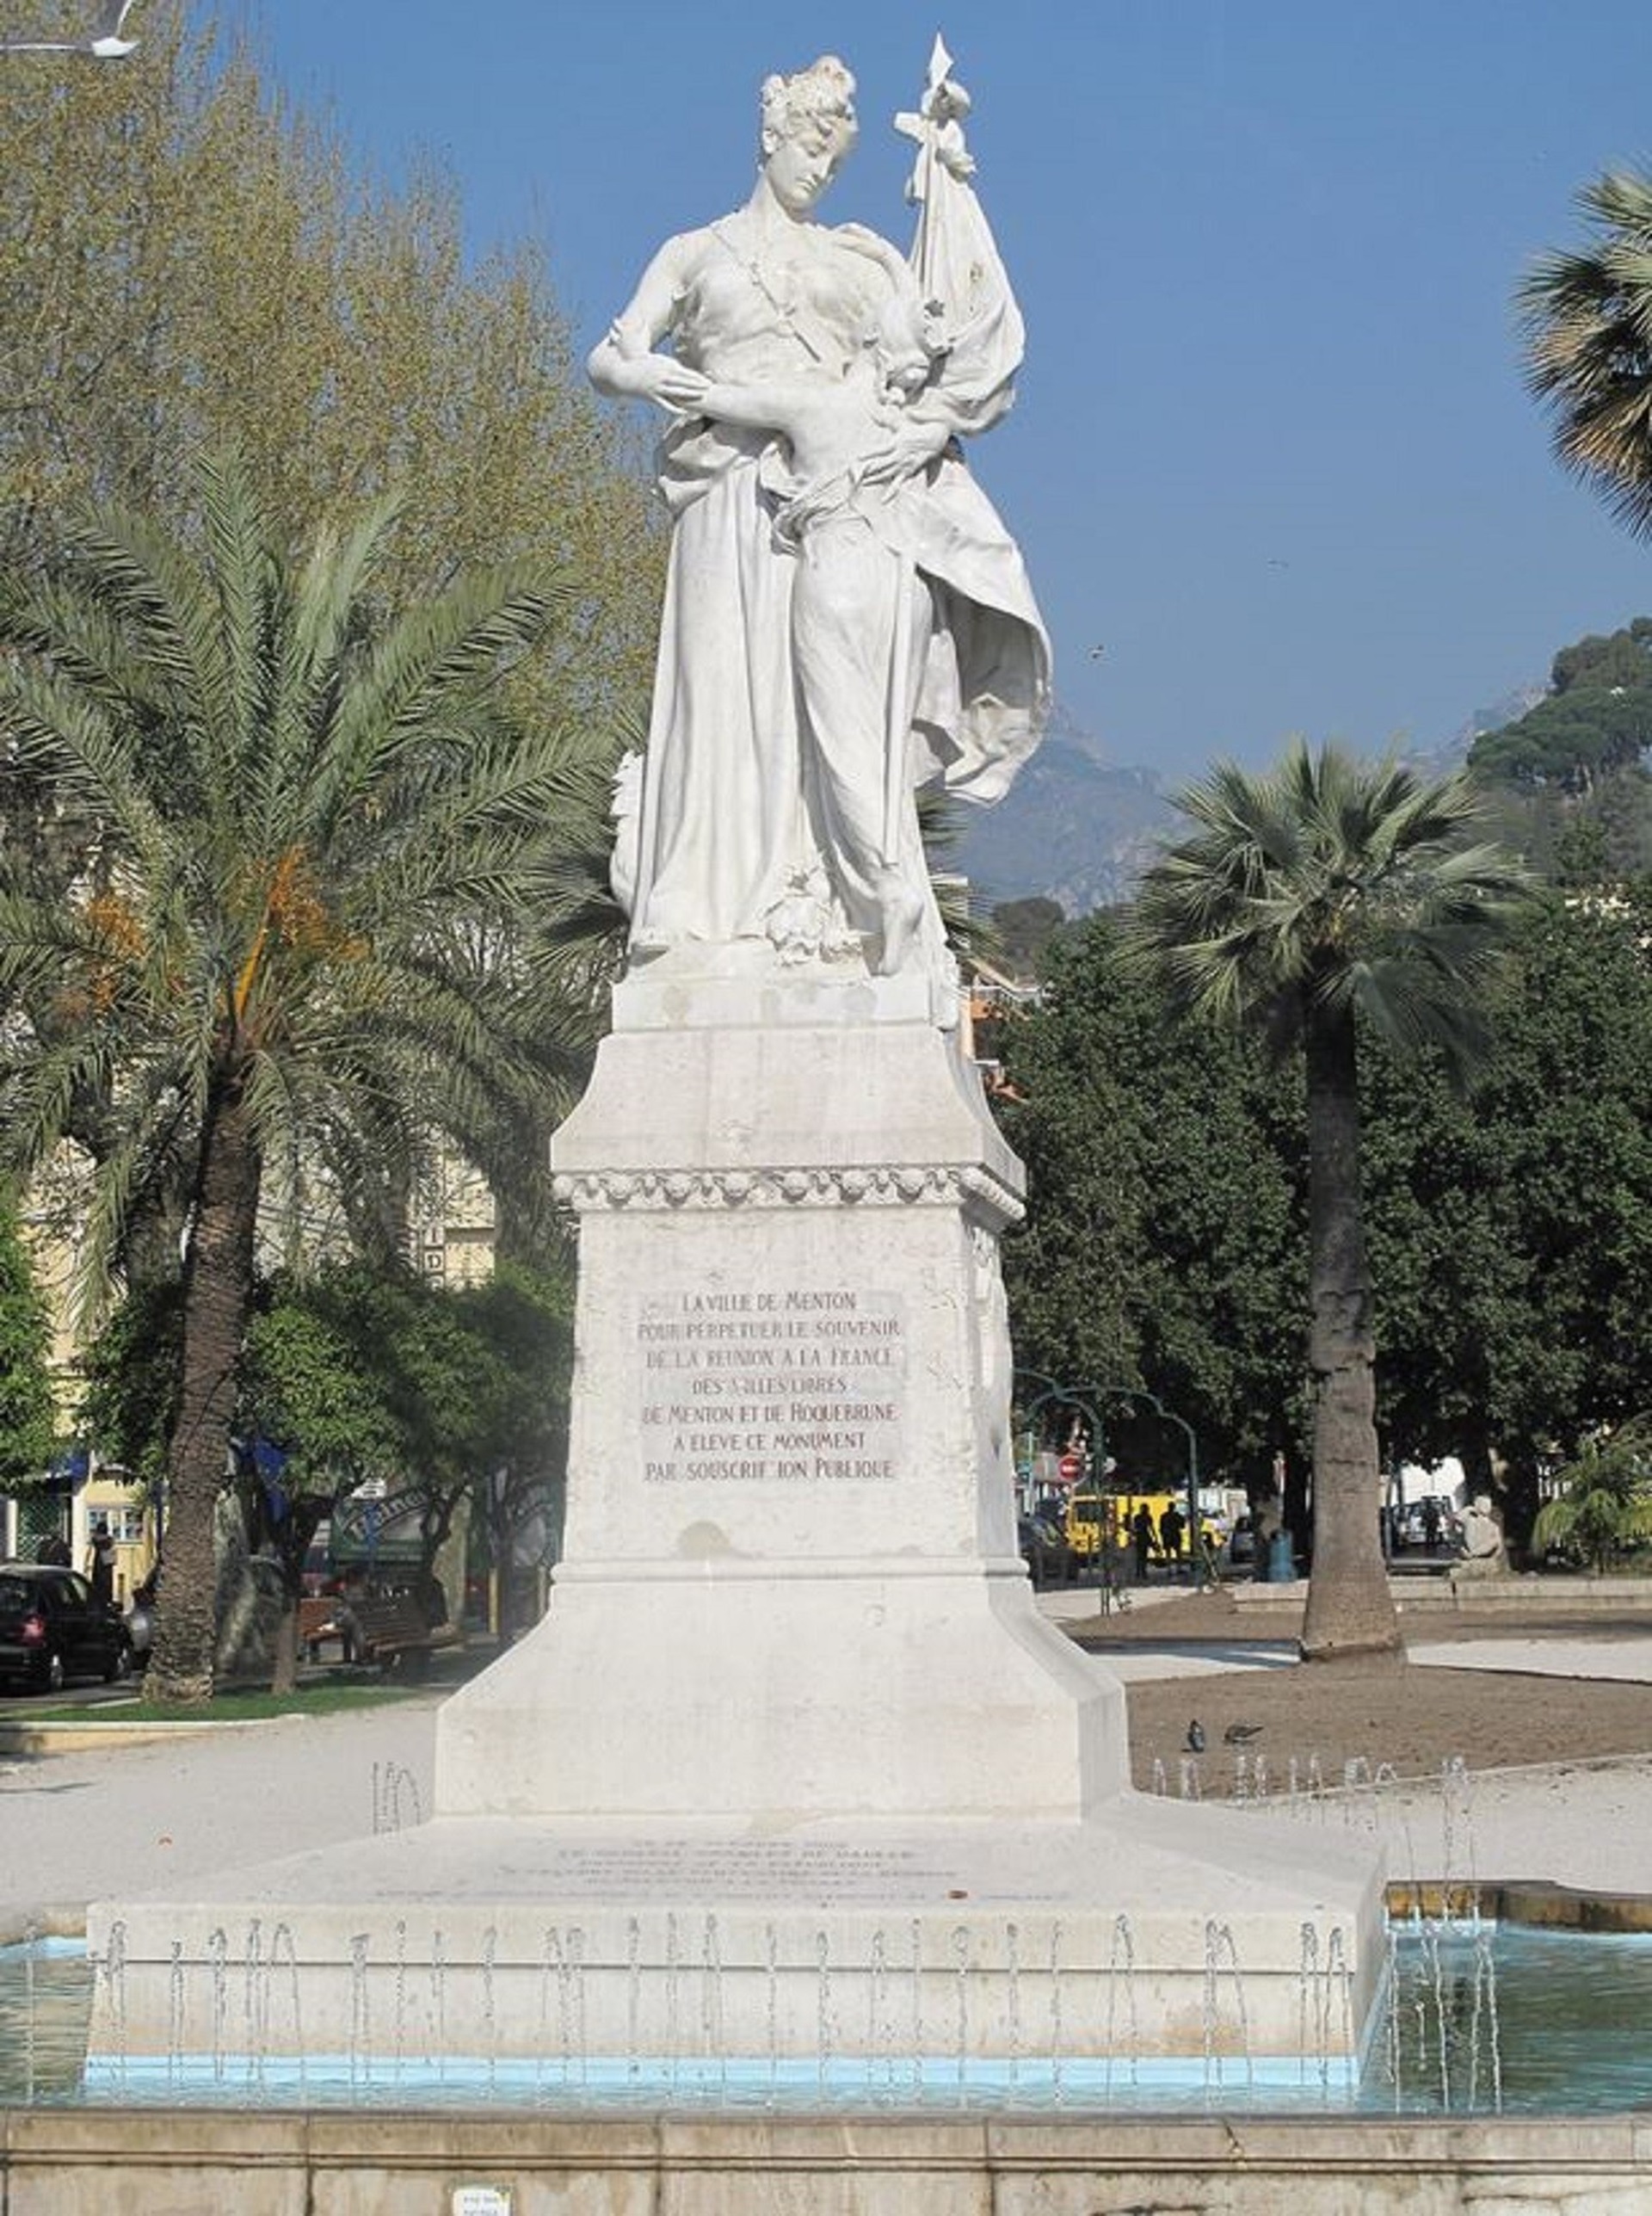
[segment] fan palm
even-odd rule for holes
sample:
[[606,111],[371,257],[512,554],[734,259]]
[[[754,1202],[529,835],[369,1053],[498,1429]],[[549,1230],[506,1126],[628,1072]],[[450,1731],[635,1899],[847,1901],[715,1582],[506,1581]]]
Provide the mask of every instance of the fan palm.
[[0,1005],[14,1011],[0,1058],[7,1150],[25,1173],[45,1159],[89,1093],[108,1104],[82,1250],[87,1288],[107,1288],[133,1214],[169,1176],[184,1184],[183,1343],[176,1419],[168,1450],[163,1608],[151,1676],[157,1696],[195,1701],[212,1690],[214,1506],[223,1482],[262,1196],[303,1193],[321,1156],[350,1184],[415,1162],[432,1128],[456,1134],[521,1122],[542,1105],[559,1069],[541,1031],[543,995],[515,950],[559,820],[603,799],[594,738],[515,729],[502,705],[502,676],[545,630],[564,588],[518,571],[472,577],[393,617],[374,603],[374,576],[392,517],[385,503],[294,558],[284,549],[233,457],[201,469],[196,529],[175,540],[134,515],[109,515],[80,528],[59,575],[0,602],[0,740],[48,789],[84,842],[80,873],[66,898],[0,880]]
[[1526,336],[1528,381],[1552,413],[1555,448],[1563,465],[1601,491],[1618,518],[1638,537],[1652,533],[1652,176],[1629,168],[1611,170],[1580,192],[1577,201],[1594,234],[1581,249],[1548,253],[1535,262],[1519,287],[1516,305]]
[[1313,1385],[1314,1562],[1303,1645],[1308,1657],[1399,1648],[1399,1633],[1378,1540],[1380,1479],[1373,1411],[1374,1346],[1361,1199],[1357,1036],[1362,1018],[1374,1036],[1402,1052],[1430,1044],[1462,1065],[1481,1043],[1477,993],[1526,884],[1520,866],[1492,845],[1470,843],[1481,804],[1464,776],[1426,783],[1396,764],[1364,767],[1333,747],[1316,755],[1298,742],[1272,774],[1254,778],[1228,763],[1179,797],[1196,828],[1148,871],[1131,920],[1137,948],[1163,970],[1175,998],[1196,1013],[1260,1025],[1278,1046],[1300,1049],[1306,1080],[1311,1325],[1308,1361]]

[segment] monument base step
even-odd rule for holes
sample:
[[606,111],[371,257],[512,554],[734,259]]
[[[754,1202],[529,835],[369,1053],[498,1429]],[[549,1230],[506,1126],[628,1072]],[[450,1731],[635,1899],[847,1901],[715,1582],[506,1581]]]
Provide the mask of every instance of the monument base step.
[[221,2071],[236,2057],[346,2056],[364,2070],[440,2057],[487,2071],[533,2059],[567,2075],[617,2062],[753,2070],[862,2060],[871,2070],[925,2057],[1009,2064],[1222,2055],[1352,2061],[1386,1960],[1380,1873],[1291,1821],[1124,1795],[1085,1824],[654,1831],[496,1818],[451,1818],[219,1876],[182,1898],[97,1906],[89,1932],[98,1967],[90,2052],[102,2072],[185,2055]]

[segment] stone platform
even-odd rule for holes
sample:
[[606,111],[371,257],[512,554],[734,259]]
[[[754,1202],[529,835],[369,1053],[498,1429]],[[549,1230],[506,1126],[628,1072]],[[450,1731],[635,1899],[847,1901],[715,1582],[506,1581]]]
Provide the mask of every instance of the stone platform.
[[[1359,1867],[1329,1868],[1323,1841],[1289,1824],[1128,1794],[1085,1825],[829,1826],[787,1836],[607,1828],[541,1819],[453,1818],[222,1876],[183,1901],[126,1903],[113,1940],[119,1977],[100,1977],[96,2054],[126,2071],[182,2054],[194,2070],[302,2055],[384,2078],[443,2055],[480,2086],[501,2066],[539,2059],[559,2074],[640,2061],[660,2083],[683,2061],[764,2073],[798,2059],[862,2070],[869,2085],[924,2057],[932,2072],[966,2058],[1011,2069],[1215,2054],[1315,2072],[1350,2060],[1382,1960],[1380,1900]],[[91,1941],[107,1960],[113,1933],[100,1915]]]

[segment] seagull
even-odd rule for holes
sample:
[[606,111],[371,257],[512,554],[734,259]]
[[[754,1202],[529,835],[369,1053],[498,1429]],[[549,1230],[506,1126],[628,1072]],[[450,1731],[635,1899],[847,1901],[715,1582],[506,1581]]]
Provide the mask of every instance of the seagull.
[[87,53],[101,59],[123,59],[135,50],[139,41],[124,38],[120,34],[134,0],[102,0],[95,28],[89,38],[77,40],[0,40],[0,53],[46,52]]
[[1242,1744],[1260,1735],[1265,1727],[1258,1724],[1235,1722],[1227,1726],[1224,1733],[1224,1741],[1230,1744]]
[[1189,1723],[1185,1744],[1185,1750],[1194,1755],[1201,1753],[1205,1750],[1206,1742],[1204,1729],[1196,1718]]

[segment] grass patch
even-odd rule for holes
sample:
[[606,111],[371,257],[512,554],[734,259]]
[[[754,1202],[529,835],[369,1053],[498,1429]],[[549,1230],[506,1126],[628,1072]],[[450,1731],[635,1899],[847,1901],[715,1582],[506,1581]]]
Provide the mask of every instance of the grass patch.
[[216,1694],[211,1702],[199,1707],[150,1702],[140,1695],[128,1701],[46,1707],[22,1717],[13,1713],[7,1721],[46,1724],[76,1723],[115,1725],[174,1722],[219,1723],[262,1720],[289,1715],[324,1715],[406,1701],[430,1689],[428,1686],[373,1682],[306,1684],[283,1696],[266,1691],[228,1691]]

